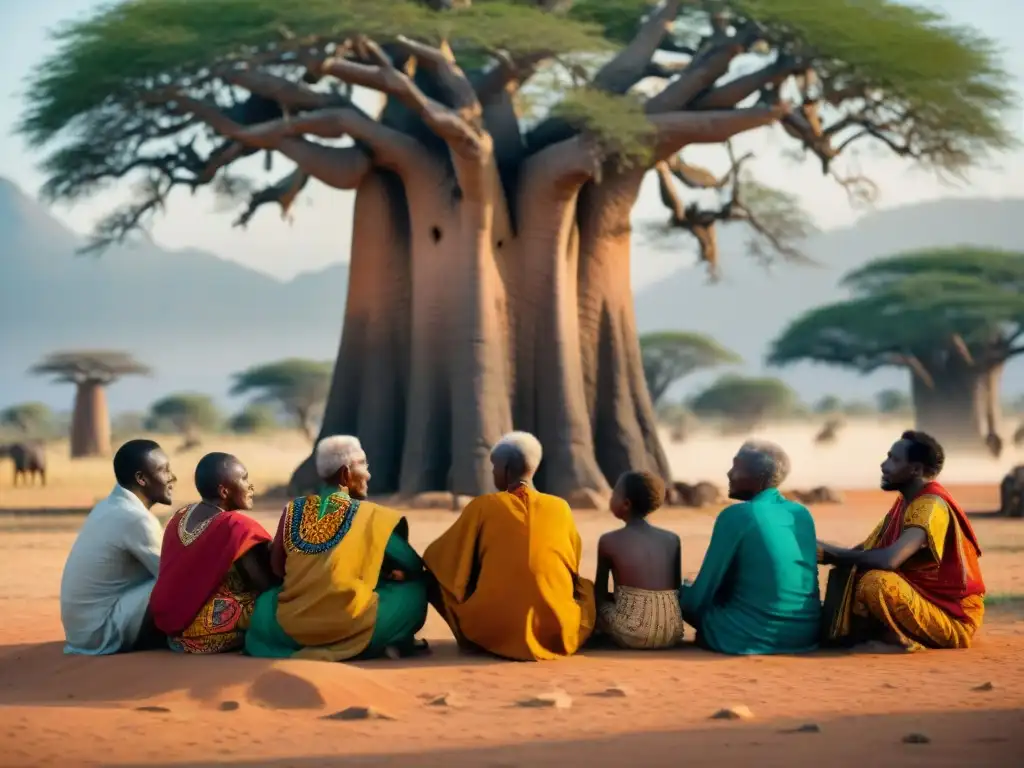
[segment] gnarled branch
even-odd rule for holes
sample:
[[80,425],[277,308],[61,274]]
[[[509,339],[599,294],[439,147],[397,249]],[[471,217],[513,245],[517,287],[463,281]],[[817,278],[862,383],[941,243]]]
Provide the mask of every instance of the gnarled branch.
[[592,87],[613,93],[624,94],[644,77],[652,58],[659,48],[680,10],[681,0],[664,0],[659,7],[653,10],[644,20],[630,43],[600,69],[593,78]]

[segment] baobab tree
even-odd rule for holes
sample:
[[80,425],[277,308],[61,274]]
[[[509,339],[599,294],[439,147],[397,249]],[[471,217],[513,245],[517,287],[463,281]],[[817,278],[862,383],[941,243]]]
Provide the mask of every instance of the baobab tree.
[[[99,223],[95,247],[119,240],[165,206],[175,190],[253,190],[237,221],[242,225],[267,203],[288,210],[313,177],[331,187],[356,190],[348,298],[341,344],[320,433],[358,433],[370,455],[376,491],[478,493],[490,487],[489,447],[513,426],[537,433],[547,452],[538,483],[553,493],[608,492],[608,480],[626,469],[648,469],[670,476],[644,379],[629,280],[630,214],[645,173],[689,145],[721,143],[744,131],[775,125],[827,173],[842,178],[836,159],[850,146],[869,141],[909,159],[954,171],[1009,140],[1000,118],[1010,91],[989,42],[933,13],[887,0],[746,0],[702,2],[628,0],[421,2],[406,0],[141,0],[116,4],[64,29],[27,89],[28,109],[20,128],[35,146],[57,144],[44,163],[50,199],[80,198],[108,182],[138,176],[140,196]],[[295,164],[266,187],[245,180],[237,160],[260,152]],[[376,90],[386,100],[378,117],[361,110],[351,100],[354,87]],[[552,108],[535,121],[516,112],[537,101]],[[316,482],[308,460],[292,479],[297,488]],[[521,99],[540,74],[550,74],[551,87]],[[653,96],[637,93],[654,82]]]
[[72,458],[79,458],[109,455],[111,430],[106,393],[107,387],[123,377],[130,375],[150,375],[150,369],[133,358],[130,354],[117,351],[69,351],[53,353],[31,368],[30,372],[37,375],[51,375],[56,381],[75,384],[76,388],[70,434],[70,450]]
[[937,436],[949,450],[978,451],[986,447],[997,456],[1002,441],[999,436],[1001,376],[1006,361],[1024,353],[1024,253],[959,246],[945,249],[926,250],[876,260],[843,279],[854,295],[849,299],[814,309],[793,321],[773,343],[768,362],[780,366],[802,361],[820,362],[867,373],[886,367],[902,368],[909,373],[916,427]]

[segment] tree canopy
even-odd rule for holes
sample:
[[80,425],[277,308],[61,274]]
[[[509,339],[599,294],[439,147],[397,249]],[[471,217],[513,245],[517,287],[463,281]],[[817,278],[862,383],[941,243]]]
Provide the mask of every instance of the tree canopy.
[[150,409],[150,424],[156,428],[168,425],[184,436],[193,437],[200,432],[214,430],[220,425],[221,414],[213,400],[207,395],[196,393],[176,393],[165,397],[154,403]]
[[652,401],[657,406],[670,386],[682,378],[698,370],[723,365],[739,363],[741,359],[737,354],[725,348],[708,335],[690,332],[663,331],[644,334],[640,339],[644,373]]
[[895,389],[885,389],[878,392],[875,397],[876,406],[879,412],[885,414],[900,414],[909,412],[912,408],[912,402],[908,393],[904,391]]
[[748,428],[755,426],[767,418],[789,415],[799,406],[799,398],[792,388],[780,379],[767,377],[746,377],[735,375],[724,375],[690,400],[690,407],[695,414],[701,417],[721,418]]
[[315,422],[321,412],[329,393],[332,370],[332,363],[303,359],[291,358],[279,361],[257,365],[235,375],[231,393],[237,395],[256,394],[260,402],[276,404],[291,416],[297,425],[311,440],[315,437],[317,426]]
[[0,411],[0,426],[12,428],[27,436],[38,437],[47,436],[54,431],[56,419],[52,409],[44,403],[38,402],[28,402],[10,406]]
[[95,350],[93,351],[64,351],[52,353],[31,368],[30,372],[36,375],[53,375],[57,381],[78,384],[90,383],[94,384],[107,385],[127,375],[151,375],[151,369],[126,352],[107,350]]
[[[312,174],[329,185],[344,186],[341,174],[380,152],[380,134],[350,100],[353,83],[396,95],[395,81],[371,78],[379,49],[351,43],[358,35],[378,40],[399,69],[411,58],[431,55],[417,43],[450,43],[478,90],[526,81],[538,71],[556,74],[544,80],[550,112],[527,138],[538,148],[554,123],[569,124],[621,159],[649,156],[652,116],[680,89],[691,87],[680,74],[700,64],[724,74],[737,50],[746,52],[742,71],[720,85],[701,89],[694,108],[710,110],[783,101],[792,106],[781,125],[800,147],[838,177],[831,163],[847,147],[867,139],[897,154],[956,173],[980,155],[1013,144],[1002,118],[1014,99],[993,42],[937,13],[891,0],[725,0],[713,3],[667,2],[654,9],[648,0],[577,0],[572,3],[522,0],[475,0],[440,14],[432,3],[407,0],[132,0],[113,4],[89,18],[66,24],[54,34],[55,48],[32,74],[20,130],[34,146],[52,147],[43,164],[49,198],[75,200],[127,176],[139,181],[137,198],[99,223],[94,244],[101,247],[148,222],[174,189],[210,185],[231,197],[251,197],[238,222],[245,223],[263,203],[276,202],[287,208]],[[780,198],[752,185],[743,216],[736,193],[715,212],[669,204],[674,225],[697,234],[703,252],[708,228],[716,221],[744,220],[761,231],[769,248],[789,250],[808,222],[779,210]],[[298,163],[298,170],[265,187],[229,168],[237,160],[259,150],[278,151]],[[319,115],[288,131],[252,131],[248,126],[271,123],[285,114]],[[649,75],[669,83],[657,96],[645,102],[630,91]],[[326,152],[320,142],[347,134],[357,141],[356,148]],[[706,188],[693,167],[675,165],[676,177],[690,187]],[[690,57],[689,67],[660,59],[665,52]],[[770,221],[762,223],[754,199],[765,200]]]
[[887,366],[907,366],[927,384],[951,354],[985,371],[1024,351],[1024,254],[964,246],[946,249],[920,251],[877,260],[843,278],[843,284],[852,291],[854,297],[810,311],[794,321],[772,345],[769,363],[782,366],[799,361],[813,361],[847,367],[866,373]]
[[270,405],[262,403],[252,403],[247,405],[229,419],[228,426],[231,431],[240,434],[254,434],[268,432],[280,426],[275,410]]

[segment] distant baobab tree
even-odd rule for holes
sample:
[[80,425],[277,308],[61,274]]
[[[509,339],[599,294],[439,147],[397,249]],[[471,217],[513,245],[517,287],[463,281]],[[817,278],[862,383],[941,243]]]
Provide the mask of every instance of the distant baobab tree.
[[109,455],[111,428],[106,396],[106,387],[127,375],[148,375],[152,372],[147,366],[137,361],[128,353],[118,351],[100,350],[96,351],[65,351],[52,353],[30,369],[33,374],[54,376],[57,382],[72,383],[76,388],[70,435],[70,450],[72,458],[79,458]]

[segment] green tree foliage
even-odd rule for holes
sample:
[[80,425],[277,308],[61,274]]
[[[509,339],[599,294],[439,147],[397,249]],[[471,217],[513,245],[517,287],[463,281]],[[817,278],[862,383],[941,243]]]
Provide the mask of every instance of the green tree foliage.
[[844,407],[843,401],[838,397],[834,395],[826,395],[819,400],[813,407],[814,412],[820,414],[833,414],[842,412]]
[[150,409],[150,424],[155,428],[169,426],[187,438],[194,439],[201,433],[216,430],[221,425],[221,414],[211,397],[203,394],[186,392],[169,395],[155,402]]
[[230,431],[245,435],[266,433],[278,428],[280,424],[274,409],[269,404],[259,403],[251,403],[232,416],[228,424]]
[[910,412],[912,408],[912,402],[910,397],[905,391],[894,389],[884,389],[877,393],[875,397],[876,405],[879,412],[885,414],[902,414]]
[[690,408],[697,416],[723,419],[744,428],[751,428],[761,423],[766,419],[791,415],[800,404],[798,396],[786,383],[776,378],[745,377],[734,375],[725,375],[698,394],[690,402]]
[[737,354],[725,348],[709,336],[697,333],[685,332],[663,331],[644,334],[640,339],[645,379],[653,402],[656,406],[660,403],[666,392],[675,382],[699,370],[724,365],[740,363],[741,359]]
[[[112,4],[90,17],[65,25],[54,34],[56,48],[35,70],[26,91],[28,106],[19,127],[34,146],[55,146],[44,162],[46,196],[72,200],[94,193],[111,181],[131,176],[141,180],[138,198],[99,223],[95,245],[101,246],[146,223],[175,187],[194,188],[212,183],[234,195],[252,186],[222,170],[254,150],[226,152],[222,139],[236,127],[279,117],[282,111],[267,102],[297,97],[298,91],[281,89],[286,81],[304,90],[303,110],[349,108],[349,86],[311,73],[331,53],[358,58],[356,50],[337,46],[357,35],[404,44],[398,36],[435,44],[447,39],[466,65],[480,63],[471,80],[511,63],[524,79],[536,71],[561,70],[561,92],[550,101],[553,113],[628,156],[647,153],[646,106],[627,92],[645,74],[667,77],[677,72],[654,59],[633,67],[603,68],[618,50],[652,32],[639,23],[653,6],[646,0],[579,0],[573,3],[479,0],[441,14],[415,0],[133,0]],[[700,56],[724,44],[745,49],[753,67],[764,66],[744,94],[766,103],[784,96],[781,84],[791,74],[801,94],[783,128],[828,171],[839,151],[863,140],[874,140],[897,154],[955,172],[980,155],[1013,143],[1001,118],[1013,104],[1012,90],[992,42],[934,12],[888,0],[728,0],[711,4],[679,3],[673,29],[651,49]],[[273,74],[273,80],[238,77],[243,66]],[[271,148],[289,154],[300,139],[289,137]],[[255,98],[235,100],[245,90]],[[723,205],[721,220],[731,220]]]
[[56,418],[50,407],[40,402],[29,402],[9,406],[0,412],[0,426],[15,430],[23,436],[35,438],[43,438],[51,436],[55,431]]
[[985,371],[1024,351],[1019,341],[1024,333],[1024,254],[964,247],[916,252],[878,260],[846,276],[842,283],[854,293],[851,299],[815,309],[794,321],[772,345],[768,361],[776,366],[809,360],[847,367],[866,373],[888,366],[905,366],[930,383],[951,357],[965,358]]
[[293,418],[296,424],[310,440],[314,440],[318,426],[317,422],[329,393],[332,370],[331,363],[304,359],[292,358],[255,366],[235,375],[231,393],[235,395],[256,394],[259,402],[276,404]]

